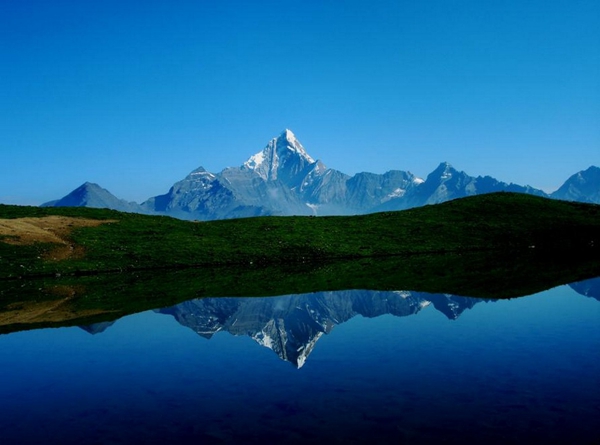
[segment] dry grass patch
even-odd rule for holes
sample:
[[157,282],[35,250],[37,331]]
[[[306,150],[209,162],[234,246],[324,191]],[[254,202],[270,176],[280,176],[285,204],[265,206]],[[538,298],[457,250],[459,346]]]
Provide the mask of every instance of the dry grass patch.
[[73,244],[69,239],[69,234],[74,228],[85,227],[94,227],[106,223],[116,222],[116,220],[102,220],[78,218],[61,216],[47,216],[45,217],[31,217],[11,219],[0,219],[0,242],[16,245],[31,245],[37,243],[47,243],[58,244],[59,246],[48,254],[48,259],[59,260],[81,256],[83,253],[83,249]]

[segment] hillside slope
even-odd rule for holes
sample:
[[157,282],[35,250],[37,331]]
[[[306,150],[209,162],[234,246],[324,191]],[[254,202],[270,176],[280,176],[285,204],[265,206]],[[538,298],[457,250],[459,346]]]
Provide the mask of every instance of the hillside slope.
[[[263,217],[205,222],[188,222],[170,218],[84,208],[48,208],[0,206],[0,218],[8,219],[56,216],[105,220],[105,224],[92,227],[77,227],[74,221],[68,222],[71,232],[62,235],[63,244],[44,242],[29,244],[21,243],[17,234],[0,236],[0,278],[6,278],[61,273],[93,273],[105,271],[192,267],[205,265],[298,263],[320,261],[338,258],[363,258],[410,254],[486,250],[509,251],[523,249],[596,249],[600,242],[600,206],[554,200],[516,193],[497,193],[470,197],[400,212],[390,212],[348,217]],[[66,257],[54,255],[58,248],[65,250],[65,244],[77,254]]]

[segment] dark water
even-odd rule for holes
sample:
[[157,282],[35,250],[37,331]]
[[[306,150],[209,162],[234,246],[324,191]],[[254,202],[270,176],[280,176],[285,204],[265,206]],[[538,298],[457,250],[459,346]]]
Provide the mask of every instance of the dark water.
[[584,283],[560,287],[521,299],[492,301],[410,292],[377,292],[353,291],[252,299],[228,298],[195,300],[170,308],[146,312],[101,325],[31,331],[0,336],[0,444],[93,444],[350,443],[598,443],[600,411],[600,281],[590,280]]

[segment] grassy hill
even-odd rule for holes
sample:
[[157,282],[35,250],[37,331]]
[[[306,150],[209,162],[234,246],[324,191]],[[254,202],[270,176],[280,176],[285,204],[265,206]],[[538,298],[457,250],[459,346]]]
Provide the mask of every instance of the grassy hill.
[[[206,222],[188,222],[166,217],[124,213],[101,209],[77,208],[44,208],[0,205],[0,221],[6,224],[55,216],[63,217],[63,228],[45,228],[41,222],[39,229],[58,236],[58,240],[40,237],[40,241],[26,244],[18,232],[0,235],[0,279],[71,274],[87,274],[113,271],[179,268],[224,265],[272,264],[314,262],[336,259],[367,258],[449,252],[547,250],[596,250],[600,244],[600,206],[552,200],[523,194],[500,193],[471,197],[400,212],[389,212],[358,216],[314,217],[264,217]],[[104,224],[79,227],[81,219],[98,221]]]

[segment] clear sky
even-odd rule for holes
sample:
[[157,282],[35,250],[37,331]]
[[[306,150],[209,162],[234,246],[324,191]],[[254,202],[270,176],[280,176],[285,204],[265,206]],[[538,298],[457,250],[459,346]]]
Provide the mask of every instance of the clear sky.
[[119,197],[140,202],[162,192],[200,165],[213,172],[241,164],[285,128],[291,128],[312,157],[348,174],[366,171],[381,173],[391,169],[408,170],[423,178],[444,160],[473,176],[480,174],[552,191],[575,172],[600,163],[600,2],[596,0],[435,0],[421,1],[237,0],[155,1],[123,0],[0,0],[0,203],[37,204],[63,196],[87,180],[99,184]]

